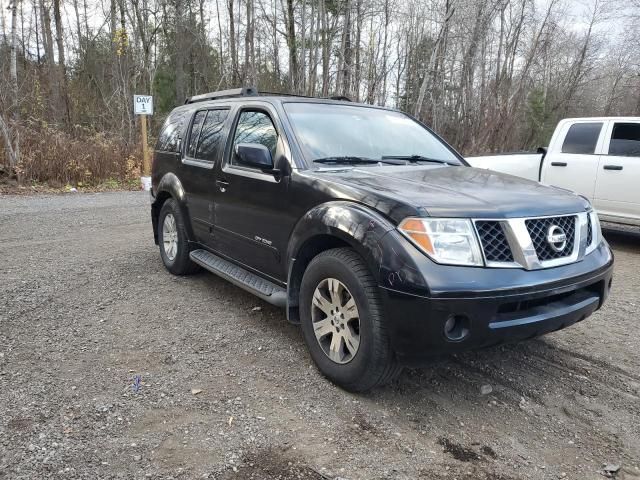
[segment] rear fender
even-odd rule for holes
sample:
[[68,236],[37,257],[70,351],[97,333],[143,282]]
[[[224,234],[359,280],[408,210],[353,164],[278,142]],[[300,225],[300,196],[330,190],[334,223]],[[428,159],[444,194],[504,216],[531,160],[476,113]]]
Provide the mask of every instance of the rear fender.
[[183,217],[185,226],[189,240],[195,239],[189,214],[185,191],[178,177],[173,173],[166,173],[158,183],[155,194],[155,198],[151,208],[154,237],[156,244],[158,243],[157,230],[159,214],[163,204],[169,198],[173,198],[177,203]]

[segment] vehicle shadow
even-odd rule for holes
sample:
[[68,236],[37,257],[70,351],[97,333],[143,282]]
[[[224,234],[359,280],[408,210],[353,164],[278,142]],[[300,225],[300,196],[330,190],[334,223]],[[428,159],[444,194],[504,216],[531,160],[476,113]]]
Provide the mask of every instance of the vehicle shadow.
[[611,226],[607,224],[603,224],[603,234],[606,240],[608,241],[612,248],[621,250],[632,253],[640,251],[640,227],[624,226],[619,227],[615,226]]
[[[517,404],[524,399],[541,405],[545,405],[544,392],[561,391],[571,375],[582,373],[581,358],[573,356],[573,352],[557,347],[552,338],[543,337],[536,339],[445,356],[435,357],[423,366],[416,368],[407,368],[395,383],[379,390],[379,394],[390,399],[411,395],[440,403],[437,398],[456,398],[456,409],[462,413],[466,409],[478,404],[480,397],[495,398]],[[491,386],[489,396],[486,392],[487,386]]]

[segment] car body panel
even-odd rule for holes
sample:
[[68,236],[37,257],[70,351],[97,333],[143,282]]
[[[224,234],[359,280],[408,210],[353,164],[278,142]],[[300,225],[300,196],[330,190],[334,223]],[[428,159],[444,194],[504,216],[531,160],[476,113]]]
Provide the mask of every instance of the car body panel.
[[[514,176],[469,167],[433,166],[370,166],[343,170],[336,173],[314,171],[315,178],[322,177],[334,186],[338,195],[345,186],[344,194],[354,201],[368,205],[383,213],[398,223],[410,213],[426,216],[474,218],[504,218],[553,215],[583,211],[589,206],[581,197],[565,190],[550,187]],[[417,212],[411,212],[402,206],[412,205]]]

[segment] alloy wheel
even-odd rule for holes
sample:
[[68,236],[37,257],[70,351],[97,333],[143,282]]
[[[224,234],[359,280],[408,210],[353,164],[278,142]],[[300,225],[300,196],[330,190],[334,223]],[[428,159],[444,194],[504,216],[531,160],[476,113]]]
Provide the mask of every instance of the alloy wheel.
[[351,361],[358,352],[360,341],[360,321],[358,309],[354,298],[344,284],[335,278],[328,278],[321,281],[316,288],[313,295],[311,316],[314,332],[317,340],[325,355],[334,362],[340,364],[345,364]]
[[169,261],[173,261],[177,255],[178,247],[178,235],[176,223],[174,215],[169,212],[165,217],[163,223],[163,243],[165,255]]

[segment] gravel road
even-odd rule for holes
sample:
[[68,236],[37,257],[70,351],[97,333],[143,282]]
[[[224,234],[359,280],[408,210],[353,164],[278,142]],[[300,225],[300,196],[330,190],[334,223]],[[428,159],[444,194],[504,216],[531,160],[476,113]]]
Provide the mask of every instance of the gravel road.
[[405,371],[396,383],[361,396],[346,393],[322,378],[312,364],[297,327],[287,324],[283,312],[208,273],[177,279],[164,270],[151,234],[148,194],[136,192],[0,198],[0,479],[80,478],[352,479],[601,479],[605,476],[640,480],[640,234],[631,231],[605,234],[617,253],[613,292],[605,308],[583,323],[537,340],[434,360],[428,368]]

